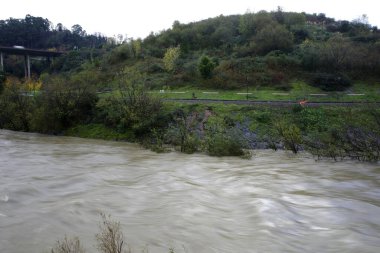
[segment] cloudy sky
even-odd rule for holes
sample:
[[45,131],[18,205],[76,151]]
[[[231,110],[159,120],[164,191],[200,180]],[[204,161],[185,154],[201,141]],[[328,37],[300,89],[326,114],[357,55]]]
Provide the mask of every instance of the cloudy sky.
[[370,24],[380,27],[380,17],[379,13],[380,3],[375,0],[352,1],[348,0],[264,0],[133,0],[105,0],[101,1],[93,0],[9,0],[1,4],[0,11],[0,19],[17,18],[24,18],[26,14],[47,18],[54,24],[61,23],[68,28],[75,24],[79,24],[89,33],[99,32],[105,35],[110,36],[121,34],[136,38],[146,36],[151,32],[157,32],[171,27],[173,21],[177,20],[183,23],[200,20],[220,15],[243,14],[248,10],[255,12],[262,10],[272,11],[280,6],[286,11],[292,11],[312,13],[323,13],[338,20],[353,20],[366,13]]

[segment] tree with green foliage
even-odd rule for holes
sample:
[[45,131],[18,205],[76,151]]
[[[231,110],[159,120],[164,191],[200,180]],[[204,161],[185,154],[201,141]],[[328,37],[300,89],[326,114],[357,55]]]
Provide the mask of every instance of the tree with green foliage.
[[171,116],[172,116],[173,120],[169,127],[166,137],[167,141],[180,148],[179,151],[181,152],[190,154],[198,151],[200,142],[199,136],[196,135],[195,130],[199,122],[197,120],[197,112],[186,112],[182,109],[178,109],[173,112]]
[[71,30],[74,35],[85,36],[86,32],[87,31],[83,30],[82,26],[78,25],[80,24],[76,24],[72,26]]
[[254,28],[256,31],[257,32],[261,30],[267,26],[271,26],[278,23],[274,20],[274,19],[271,13],[269,13],[266,11],[258,11],[253,17],[253,24]]
[[285,149],[290,150],[294,153],[298,153],[302,140],[301,130],[294,124],[290,124],[286,122],[278,121],[274,126],[280,138],[284,145]]
[[34,101],[29,97],[25,95],[26,88],[24,84],[19,83],[15,82],[11,82],[10,84],[5,87],[0,97],[0,128],[4,128],[19,131],[29,131],[31,127],[30,126],[30,120],[32,117],[35,106]]
[[325,65],[329,66],[329,68],[333,68],[336,70],[342,70],[354,60],[356,61],[360,59],[352,59],[351,57],[355,55],[355,50],[354,46],[350,40],[350,39],[344,37],[340,34],[336,34],[329,39],[325,44],[324,51],[325,61],[326,59]]
[[95,106],[98,99],[94,88],[86,75],[80,75],[70,78],[59,76],[54,76],[49,79],[49,81],[42,86],[42,92],[36,98],[36,109],[33,114],[33,119],[31,120],[32,130],[45,133],[51,133],[58,134],[76,124],[86,122],[93,118]]
[[277,9],[274,13],[273,11],[273,16],[276,21],[281,24],[284,24],[285,20],[285,17],[283,9],[281,6],[277,6]]
[[302,26],[304,25],[306,21],[306,17],[305,14],[301,13],[289,12],[290,13],[286,13],[286,14],[284,17],[284,24],[289,28],[293,26]]
[[255,34],[267,26],[270,26],[276,23],[277,23],[273,18],[271,14],[265,11],[261,11],[255,14],[253,13],[247,13],[241,16],[239,26],[239,31],[245,38],[249,38],[251,36]]
[[118,94],[106,98],[98,102],[99,117],[107,126],[115,128],[121,132],[125,132],[130,130],[137,135],[147,134],[153,129],[153,125],[156,121],[161,109],[162,105],[161,101],[157,98],[151,96],[148,92],[146,85],[146,75],[143,74],[134,67],[126,67],[121,76],[117,77],[119,80]]
[[240,17],[239,27],[239,31],[242,35],[247,37],[253,34],[254,32],[254,13],[246,13]]
[[226,118],[222,119],[214,117],[208,121],[205,127],[206,131],[206,134],[204,142],[204,148],[207,153],[212,156],[239,156],[247,158],[251,157],[251,153],[245,150],[248,146],[247,140],[243,136],[242,131],[236,127],[230,118]]
[[298,50],[298,54],[301,62],[301,65],[305,70],[310,71],[315,71],[320,67],[322,59],[322,45],[321,43],[310,40],[305,40],[304,42],[300,44],[297,50]]
[[212,77],[212,72],[216,66],[216,64],[207,56],[202,56],[200,60],[198,65],[198,69],[201,75],[204,79],[208,79]]
[[142,40],[140,39],[134,40],[132,39],[130,43],[131,45],[131,50],[134,57],[135,58],[139,58],[141,56],[142,52]]
[[351,81],[347,76],[337,73],[317,73],[313,75],[311,82],[312,85],[321,89],[321,90],[328,91],[343,91],[347,89],[352,85]]
[[287,30],[284,26],[277,24],[273,24],[275,25],[270,25],[266,26],[257,33],[253,40],[255,44],[256,50],[258,54],[266,54],[274,50],[280,50],[286,52],[291,50],[293,45],[293,36],[291,32]]
[[177,62],[180,56],[180,46],[176,46],[178,47],[171,47],[166,50],[163,60],[165,70],[169,72],[173,72],[175,71]]
[[109,62],[112,64],[120,63],[121,62],[131,58],[133,53],[131,49],[131,48],[130,44],[125,43],[123,44],[122,44],[112,50],[109,57]]

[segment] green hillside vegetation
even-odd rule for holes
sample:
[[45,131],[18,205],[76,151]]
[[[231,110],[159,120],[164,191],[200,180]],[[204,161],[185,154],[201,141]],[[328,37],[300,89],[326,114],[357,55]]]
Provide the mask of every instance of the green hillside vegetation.
[[[199,89],[233,90],[261,90],[265,89],[285,91],[291,90],[295,81],[301,81],[318,88],[319,91],[345,91],[358,81],[363,81],[368,86],[378,86],[380,63],[380,33],[376,27],[372,27],[361,20],[353,22],[335,21],[322,15],[309,15],[302,13],[287,13],[280,10],[274,12],[262,12],[231,16],[222,16],[188,24],[173,23],[173,27],[157,34],[152,34],[143,40],[131,39],[115,47],[109,52],[79,67],[77,71],[91,72],[98,87],[110,89],[114,88],[112,81],[118,78],[115,74],[127,66],[133,66],[139,71],[146,74],[148,79],[147,88],[154,90],[175,90],[182,87],[191,87]],[[69,54],[61,65],[56,64],[52,72],[59,72],[70,59]],[[75,66],[69,67],[72,71]]]
[[[185,87],[203,90],[247,90],[251,91],[264,90],[291,91],[294,87],[294,83],[304,83],[316,87],[319,92],[357,91],[350,89],[352,85],[359,82],[361,87],[378,89],[380,71],[380,31],[368,24],[365,16],[351,22],[345,21],[336,21],[321,14],[312,14],[285,12],[280,9],[270,12],[247,13],[243,15],[222,16],[188,24],[182,24],[175,20],[171,29],[151,34],[143,40],[130,38],[108,39],[99,35],[87,35],[80,25],[73,26],[71,31],[59,24],[53,29],[49,28],[48,20],[27,15],[25,19],[18,20],[12,19],[0,22],[0,46],[23,45],[27,47],[54,48],[69,52],[48,66],[40,66],[33,64],[36,77],[43,73],[42,81],[47,83],[48,76],[61,75],[65,72],[70,75],[81,73],[91,77],[91,83],[99,90],[114,89],[120,72],[126,67],[134,66],[137,70],[147,75],[147,88],[153,90],[174,90]],[[6,60],[6,74],[23,77],[23,67],[17,68],[13,64],[21,64],[22,59],[17,61],[16,56]]]
[[[188,24],[174,22],[172,28],[149,36],[144,39],[114,39],[100,40],[97,45],[83,43],[65,44],[68,52],[50,64],[34,70],[35,76],[33,80],[24,81],[21,74],[7,70],[0,75],[2,93],[0,99],[0,128],[55,134],[64,134],[85,137],[135,141],[158,152],[165,152],[172,148],[185,153],[202,152],[215,156],[232,155],[247,157],[251,154],[246,149],[259,148],[285,148],[295,153],[306,149],[318,156],[347,157],[363,160],[378,160],[380,156],[380,111],[377,105],[353,108],[335,107],[318,108],[290,107],[276,108],[214,104],[204,105],[165,102],[160,98],[199,98],[270,100],[297,100],[302,99],[338,101],[379,101],[380,76],[380,32],[366,22],[365,16],[352,22],[334,20],[323,15],[283,12],[280,8],[273,12],[247,13],[243,15],[222,16]],[[17,63],[17,58],[7,57],[6,64]],[[348,93],[362,93],[366,96],[349,96]],[[88,35],[83,33],[78,35],[85,42]],[[60,31],[56,29],[47,33],[55,36]],[[4,24],[0,22],[0,33]],[[310,94],[322,95],[314,98]]]

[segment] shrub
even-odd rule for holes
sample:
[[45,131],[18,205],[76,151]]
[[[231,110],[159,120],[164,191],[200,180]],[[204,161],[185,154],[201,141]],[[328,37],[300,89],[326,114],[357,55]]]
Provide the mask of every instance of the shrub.
[[342,129],[338,129],[334,128],[327,132],[320,134],[318,134],[310,138],[305,142],[307,150],[314,155],[321,157],[329,157],[335,159],[340,158],[342,159],[346,157],[363,161],[378,161],[380,158],[380,136],[374,132],[356,127],[345,127]]
[[158,129],[153,129],[151,132],[151,134],[142,140],[141,143],[143,147],[150,149],[153,151],[157,153],[163,153],[168,151],[168,149],[164,146],[165,134],[165,130],[161,129],[157,130]]
[[70,136],[74,136],[84,138],[100,139],[109,140],[124,140],[133,141],[134,137],[133,133],[129,132],[121,133],[115,130],[116,129],[109,128],[105,126],[102,124],[96,124],[92,123],[90,124],[83,124],[76,125],[72,127],[65,131],[65,135]]
[[199,149],[200,143],[199,139],[196,135],[192,134],[188,135],[187,135],[182,144],[181,148],[181,152],[188,154],[191,154],[197,152]]
[[[107,216],[101,213],[102,221],[99,227],[101,232],[95,235],[97,242],[98,249],[100,253],[132,253],[130,247],[127,251],[124,241],[124,236],[121,230],[120,223],[111,219],[111,216]],[[60,241],[57,241],[56,245],[52,248],[51,253],[84,253],[86,252],[82,246],[78,237],[68,238],[65,236],[64,240]],[[169,247],[169,253],[174,253],[174,249]],[[144,250],[141,252],[149,252]]]
[[292,56],[293,55],[283,53],[282,51],[276,50],[269,53],[264,57],[265,61],[269,68],[281,70],[291,69],[296,67],[300,64],[296,57]]
[[303,108],[299,113],[297,122],[299,127],[303,130],[314,131],[316,130],[321,131],[325,131],[328,127],[326,119],[324,110],[321,108]]
[[342,139],[340,135],[341,130],[336,129],[334,128],[327,132],[321,133],[317,133],[306,138],[304,142],[306,150],[318,158],[323,157],[327,157],[336,160],[339,158],[343,159],[345,156],[343,147],[344,145]]
[[164,72],[164,70],[162,66],[158,63],[154,63],[150,65],[149,64],[147,71],[147,73],[151,73],[149,74],[156,73],[160,73]]
[[124,75],[119,79],[119,93],[100,101],[97,105],[99,111],[98,118],[108,126],[112,127],[116,127],[119,131],[123,132],[130,129],[138,135],[142,135],[150,132],[158,117],[159,117],[162,106],[161,101],[147,93],[147,89],[145,86],[145,76],[140,73],[134,68],[128,68],[124,71]]
[[117,131],[122,132],[126,130],[126,126],[123,123],[122,117],[123,113],[122,107],[120,105],[120,99],[119,99],[114,96],[110,96],[99,100],[97,104],[96,105],[96,110],[97,114],[96,117],[96,121],[98,121],[104,123],[107,127],[116,129]]
[[252,39],[255,44],[256,52],[260,54],[264,55],[274,50],[280,50],[284,52],[291,51],[293,44],[293,37],[292,33],[287,30],[284,26],[277,24],[273,25],[268,25],[264,27],[264,28],[257,32],[256,36]]
[[207,133],[204,148],[207,153],[212,156],[242,156],[246,157],[250,154],[243,149],[249,148],[248,147],[247,141],[243,138],[243,134],[240,130],[234,127],[227,128],[224,124],[217,122],[212,122],[207,128]]
[[109,59],[109,62],[112,64],[116,64],[121,62],[131,57],[132,54],[131,49],[129,44],[122,44],[111,51]]
[[198,121],[196,112],[188,113],[180,109],[174,112],[172,116],[173,117],[173,121],[169,128],[168,133],[167,131],[166,138],[167,142],[180,147],[180,152],[186,153],[190,154],[198,151],[200,142],[198,136],[196,136],[195,129],[196,131]]
[[120,223],[112,220],[111,220],[109,215],[108,218],[105,214],[101,214],[103,220],[100,226],[101,233],[97,234],[96,235],[97,242],[98,244],[98,248],[101,253],[121,253],[126,252],[123,250],[124,242],[124,237],[120,227]]
[[270,123],[272,115],[271,114],[269,111],[264,111],[258,110],[255,114],[255,118],[257,122],[264,124],[266,124]]
[[51,251],[51,253],[85,253],[85,251],[82,247],[80,243],[80,241],[78,237],[68,238],[65,235],[65,238],[61,241],[57,241],[55,246],[54,247]]
[[53,62],[51,66],[52,70],[61,71],[71,71],[80,67],[86,60],[87,56],[88,56],[86,52],[77,50],[79,51],[71,51],[67,54],[65,54],[61,56],[54,61]]
[[275,128],[282,141],[284,144],[285,149],[290,150],[294,153],[298,153],[302,139],[301,131],[296,125],[292,124],[288,124],[284,122],[278,122],[275,124]]
[[312,81],[312,85],[321,89],[325,91],[342,91],[346,89],[351,86],[351,82],[349,78],[346,76],[339,74],[318,73],[313,76]]
[[209,155],[214,156],[243,156],[246,154],[244,150],[241,142],[237,139],[233,138],[230,133],[224,132],[221,133],[215,133],[210,136],[207,140],[206,145],[206,150]]
[[344,132],[343,139],[346,144],[347,144],[345,150],[348,156],[357,160],[378,161],[380,158],[380,136],[372,131],[366,130],[361,128],[353,127],[347,127],[346,131]]
[[44,85],[42,89],[43,92],[37,97],[37,108],[33,116],[32,125],[33,130],[45,133],[59,133],[68,128],[78,123],[83,123],[90,120],[92,118],[94,109],[97,101],[97,96],[94,90],[90,88],[91,86],[89,83],[76,81],[76,82],[67,81],[62,78],[53,78],[50,82]]
[[199,65],[198,63],[198,68],[201,75],[204,79],[208,79],[212,77],[212,72],[216,65],[209,57],[205,56],[203,56],[200,60]]
[[6,87],[0,97],[0,128],[5,128],[13,130],[22,131],[30,131],[30,119],[32,118],[33,112],[35,105],[33,97],[27,96],[25,91],[26,89],[25,85],[13,83]]

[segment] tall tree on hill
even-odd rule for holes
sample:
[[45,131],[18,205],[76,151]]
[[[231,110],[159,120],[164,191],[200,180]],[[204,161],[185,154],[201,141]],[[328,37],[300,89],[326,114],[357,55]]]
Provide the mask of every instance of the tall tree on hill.
[[171,47],[167,49],[163,59],[164,66],[166,71],[170,72],[174,72],[176,68],[176,64],[178,59],[180,55],[180,46],[176,46],[178,47]]
[[355,52],[352,42],[348,39],[340,35],[335,35],[332,37],[326,42],[324,50],[326,62],[326,64],[336,70],[342,70],[346,68],[348,63],[351,62],[351,57]]
[[198,65],[199,73],[200,71],[201,75],[204,79],[208,79],[211,78],[213,69],[215,68],[216,64],[207,56],[203,56],[200,60],[200,61]]

